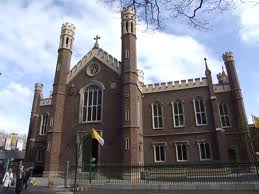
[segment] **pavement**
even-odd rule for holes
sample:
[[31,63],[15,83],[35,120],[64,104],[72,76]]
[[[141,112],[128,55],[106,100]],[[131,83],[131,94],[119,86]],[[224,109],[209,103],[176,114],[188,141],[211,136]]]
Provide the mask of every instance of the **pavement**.
[[[197,185],[193,184],[189,185],[166,184],[168,185],[144,184],[140,185],[128,184],[115,184],[109,183],[111,184],[93,184],[89,190],[89,186],[83,187],[87,191],[80,192],[76,192],[76,194],[137,194],[235,194],[252,194],[259,193],[259,184],[211,184]],[[55,182],[58,186],[53,189],[48,188],[48,178],[36,178],[36,185],[34,186],[30,185],[27,190],[23,190],[22,194],[73,194],[72,189],[64,189],[64,179],[60,178],[55,179]],[[7,194],[14,194],[16,189],[12,186],[8,191]],[[2,184],[0,187],[0,194],[2,190]]]
[[[83,192],[76,192],[76,194],[255,194],[259,192],[253,191],[162,191],[132,190],[121,190],[115,189],[117,190],[107,189],[92,189],[94,190],[90,190]],[[20,193],[23,194],[73,194],[73,192],[64,190],[53,190],[46,187],[32,186],[27,189],[28,190],[24,190]],[[7,194],[13,194],[15,193],[15,189],[16,188],[12,187],[8,190]],[[2,191],[2,186],[1,189]]]

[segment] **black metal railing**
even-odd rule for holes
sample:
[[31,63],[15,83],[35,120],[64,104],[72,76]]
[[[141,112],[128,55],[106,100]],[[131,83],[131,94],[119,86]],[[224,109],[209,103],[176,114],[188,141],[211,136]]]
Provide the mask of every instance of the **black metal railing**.
[[213,183],[255,183],[259,182],[259,177],[258,173],[259,167],[259,163],[237,162],[200,162],[198,163],[165,163],[143,164],[136,165],[118,164],[102,164],[98,165],[90,164],[85,164],[83,167],[80,163],[77,167],[72,165],[67,166],[65,173],[66,182],[67,186],[71,186],[74,184],[76,168],[77,169],[76,184],[79,185],[93,183],[107,183],[142,184],[190,184]]

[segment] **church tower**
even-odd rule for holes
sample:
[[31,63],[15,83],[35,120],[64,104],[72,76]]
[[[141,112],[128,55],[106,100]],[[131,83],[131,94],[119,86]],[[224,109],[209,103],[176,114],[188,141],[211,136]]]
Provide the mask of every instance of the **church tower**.
[[48,132],[48,136],[47,138],[48,144],[45,161],[45,170],[44,168],[46,174],[56,173],[61,169],[58,169],[59,165],[60,150],[62,127],[63,115],[64,109],[64,105],[66,93],[66,85],[67,75],[70,69],[70,65],[72,52],[72,48],[74,40],[75,25],[68,23],[62,25],[60,38],[60,42],[58,52],[58,56],[55,75],[53,86],[52,103],[52,107],[50,115],[51,120],[50,122],[51,124],[50,129]]
[[138,110],[139,90],[137,84],[138,80],[137,69],[136,44],[136,18],[134,10],[131,8],[123,8],[121,15],[121,33],[122,51],[121,55],[122,59],[122,113],[122,136],[124,144],[122,151],[123,157],[123,162],[130,164],[137,164],[140,162],[139,145],[139,137],[140,127],[139,120],[137,112],[140,110]]
[[241,154],[242,152],[243,154],[241,160],[246,160],[248,157],[252,162],[253,158],[252,158],[254,154],[252,152],[251,146],[249,143],[249,135],[248,131],[249,129],[246,115],[244,107],[243,99],[239,82],[235,66],[234,57],[232,52],[227,52],[223,54],[223,58],[226,68],[228,76],[230,87],[231,87],[232,99],[235,115],[235,119],[237,123],[237,129],[241,131],[243,135],[242,139],[245,143],[245,146],[242,146]]
[[31,114],[30,121],[29,129],[26,146],[26,150],[25,160],[26,162],[33,161],[34,159],[35,154],[33,151],[34,144],[35,142],[36,132],[40,110],[40,100],[41,100],[43,84],[39,83],[36,83],[35,85],[34,96],[33,101]]

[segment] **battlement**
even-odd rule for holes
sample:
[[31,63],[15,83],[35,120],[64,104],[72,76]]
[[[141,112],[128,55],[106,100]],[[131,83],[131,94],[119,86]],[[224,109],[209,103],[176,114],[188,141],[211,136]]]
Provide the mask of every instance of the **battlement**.
[[69,72],[67,76],[67,83],[75,77],[75,76],[81,69],[85,67],[88,62],[95,57],[116,72],[116,73],[121,74],[121,67],[120,63],[116,58],[109,54],[107,52],[100,48],[94,48],[86,54]]
[[44,98],[46,99],[41,99],[40,104],[40,106],[46,106],[51,105],[52,99],[50,98]]
[[234,59],[234,57],[233,52],[232,52],[228,51],[230,52],[225,52],[222,57],[223,57],[224,62],[233,61]]
[[213,84],[214,91],[215,93],[230,92],[231,90],[230,85],[228,84],[215,84],[214,86]]
[[65,23],[63,23],[61,28],[62,32],[64,30],[68,30],[75,31],[76,27],[71,23],[67,22]]
[[122,15],[129,14],[130,14],[134,15],[135,13],[134,9],[131,7],[123,7],[122,11],[121,12]]
[[76,27],[71,23],[65,22],[67,23],[62,24],[61,31],[61,35],[67,34],[73,36],[74,36]]
[[36,83],[35,86],[35,90],[38,91],[42,91],[43,87],[43,84],[41,83]]
[[143,93],[150,93],[167,91],[176,90],[187,89],[192,88],[203,87],[208,85],[207,82],[207,78],[205,77],[201,77],[203,78],[198,78],[185,80],[170,82],[155,83],[153,84],[143,85],[142,90]]
[[130,8],[126,8],[124,7],[121,13],[121,16],[122,20],[125,20],[123,21],[128,20],[136,20],[135,12],[134,9],[129,7]]

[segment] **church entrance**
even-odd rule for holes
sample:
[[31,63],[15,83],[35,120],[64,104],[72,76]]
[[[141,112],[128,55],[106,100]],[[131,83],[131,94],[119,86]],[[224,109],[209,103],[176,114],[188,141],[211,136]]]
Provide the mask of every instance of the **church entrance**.
[[96,139],[92,139],[90,135],[87,135],[84,139],[83,137],[82,154],[82,161],[83,171],[89,171],[90,166],[98,164],[99,158],[99,144],[97,140]]
[[96,139],[92,139],[92,163],[97,164],[98,164],[99,159],[98,156],[98,151],[99,143]]

